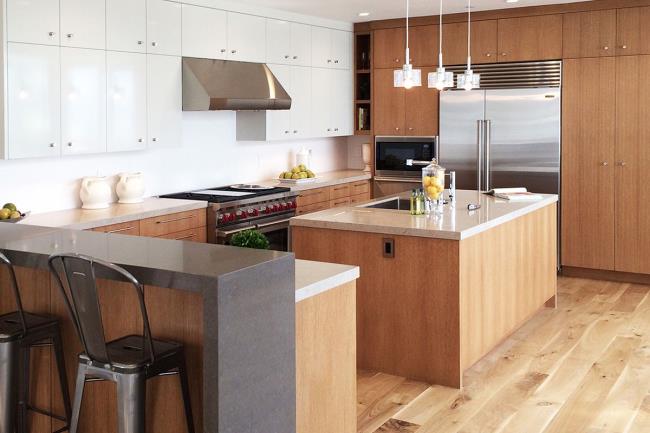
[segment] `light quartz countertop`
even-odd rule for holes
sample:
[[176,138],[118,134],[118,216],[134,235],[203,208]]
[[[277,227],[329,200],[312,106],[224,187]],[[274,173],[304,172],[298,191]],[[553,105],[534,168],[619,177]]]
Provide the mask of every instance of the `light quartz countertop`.
[[200,201],[158,198],[149,198],[138,204],[111,204],[108,208],[96,210],[72,209],[30,215],[18,224],[81,230],[86,230],[109,225],[122,223],[174,213],[206,208],[207,202]]
[[[462,240],[557,202],[559,196],[542,194],[542,200],[523,202],[511,202],[483,194],[476,191],[458,190],[456,202],[452,205],[445,205],[442,215],[426,215],[412,216],[409,211],[369,208],[363,206],[372,203],[378,203],[390,200],[396,197],[409,198],[409,193],[405,193],[373,200],[353,207],[343,207],[325,210],[296,217],[291,219],[291,226],[295,226],[387,234],[457,240]],[[470,212],[467,207],[469,203],[482,205],[480,209]]]
[[360,170],[340,170],[336,171],[321,173],[316,173],[317,177],[315,181],[311,182],[297,184],[280,182],[278,179],[274,179],[256,183],[266,186],[276,186],[289,187],[293,191],[300,191],[325,187],[371,179],[371,174]]
[[355,280],[359,278],[360,272],[359,267],[338,264],[301,260],[295,260],[295,267],[296,291],[296,303],[315,296]]

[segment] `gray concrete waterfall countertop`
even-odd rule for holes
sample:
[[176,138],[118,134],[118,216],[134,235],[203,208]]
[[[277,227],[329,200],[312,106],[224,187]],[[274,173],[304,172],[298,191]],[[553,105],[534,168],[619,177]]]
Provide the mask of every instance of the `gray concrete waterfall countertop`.
[[[476,191],[458,190],[456,204],[444,206],[442,215],[424,215],[412,216],[408,210],[397,210],[366,207],[400,198],[408,202],[409,193],[380,198],[351,207],[340,207],[303,215],[291,219],[291,227],[306,227],[423,237],[456,240],[462,240],[557,202],[558,195],[541,194],[541,200],[521,202],[515,202],[499,199]],[[481,205],[480,209],[473,211],[468,210],[469,203]]]
[[146,198],[142,203],[134,204],[123,204],[115,203],[104,209],[93,210],[73,209],[35,214],[30,215],[18,224],[85,230],[110,225],[150,218],[168,214],[206,208],[207,202],[200,201],[158,198]]
[[300,191],[331,186],[371,179],[371,174],[362,170],[347,169],[321,173],[316,173],[317,178],[312,182],[301,183],[297,184],[289,183],[284,183],[277,179],[273,179],[261,182],[253,182],[266,186],[276,186],[289,187],[293,191]]
[[296,288],[296,303],[301,301],[318,295],[340,286],[358,279],[360,275],[360,271],[359,267],[346,265],[302,260],[296,260],[295,266]]

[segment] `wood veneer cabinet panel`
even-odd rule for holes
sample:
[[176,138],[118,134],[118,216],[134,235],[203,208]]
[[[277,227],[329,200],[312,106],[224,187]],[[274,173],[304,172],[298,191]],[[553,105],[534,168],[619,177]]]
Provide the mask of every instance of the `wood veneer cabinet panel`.
[[348,283],[296,304],[296,347],[297,433],[357,433],[356,333],[356,294],[355,283]]
[[198,227],[206,226],[207,212],[204,208],[196,210],[176,213],[140,220],[140,233],[142,236],[157,237]]
[[393,69],[375,69],[373,77],[373,85],[374,89],[373,98],[373,113],[374,118],[373,122],[375,135],[405,135],[405,121],[406,107],[405,103],[404,88],[394,88]]
[[167,234],[159,237],[161,238],[173,240],[179,240],[196,242],[200,242],[204,243],[207,242],[207,226],[199,227],[181,231]]
[[328,202],[330,199],[330,187],[319,188],[309,189],[301,191],[297,199],[297,205],[299,209],[308,206],[318,203],[324,202]]
[[[428,25],[426,26],[415,26],[410,29],[409,43],[411,62],[415,67],[430,66],[437,65],[438,61],[439,29],[439,25]],[[426,82],[426,76],[423,76],[423,82]]]
[[[472,61],[478,64],[483,63],[495,63],[498,57],[497,36],[497,20],[473,21],[471,31],[471,49]],[[449,23],[443,25],[443,58],[445,65],[456,65],[465,64],[467,60],[467,23]]]
[[530,17],[498,19],[498,38],[499,62],[525,61],[558,59],[562,58],[562,38],[563,16],[558,14]]
[[414,136],[431,136],[438,135],[439,115],[439,90],[428,88],[427,83],[428,73],[435,71],[435,68],[422,68],[422,77],[423,85],[404,91],[405,97],[405,135]]
[[405,48],[406,44],[405,39],[405,28],[398,28],[384,29],[375,31],[373,35],[373,64],[374,68],[399,68],[404,64]]
[[616,53],[616,31],[617,23],[616,10],[604,10],[602,11],[595,11],[565,14],[563,18],[563,58],[571,58],[614,56]]
[[94,228],[92,231],[104,233],[115,234],[138,236],[140,235],[140,220],[127,222],[115,224]]
[[336,185],[330,187],[330,200],[334,200],[342,198],[350,197],[350,186],[349,182],[344,184]]
[[616,104],[616,89],[610,82],[616,75],[616,58],[587,58],[566,60],[563,69],[563,97],[562,208],[562,264],[568,266],[613,270],[615,265],[615,178]]
[[617,9],[617,46],[616,53],[620,56],[627,55],[650,54],[650,7],[641,7],[637,8]]
[[650,126],[650,80],[650,56],[625,56],[617,59],[616,114],[617,123],[616,132],[616,248],[616,271],[650,274],[650,226],[649,222],[650,208]]

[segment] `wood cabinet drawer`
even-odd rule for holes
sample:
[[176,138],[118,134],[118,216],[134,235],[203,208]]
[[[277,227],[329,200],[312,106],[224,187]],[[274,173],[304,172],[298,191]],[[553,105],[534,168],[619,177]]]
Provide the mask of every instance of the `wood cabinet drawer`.
[[350,198],[350,204],[353,205],[366,201],[367,201],[371,199],[369,190],[368,192],[356,195],[352,195]]
[[165,215],[157,217],[141,220],[140,225],[140,233],[142,236],[157,237],[168,234],[175,233],[195,228],[206,226],[206,209],[199,209],[197,210],[189,211]]
[[350,184],[340,184],[342,185],[337,185],[330,187],[330,201],[336,200],[345,197],[349,197],[350,195]]
[[362,181],[356,182],[350,184],[350,196],[354,196],[362,194],[369,193],[370,191],[370,182],[366,180]]
[[207,242],[207,227],[204,226],[172,233],[166,234],[158,237],[165,239],[178,240],[198,242]]
[[326,202],[330,201],[330,188],[327,187],[323,188],[319,188],[307,190],[301,192],[297,199],[297,203],[298,207],[309,206],[317,203]]
[[92,229],[92,231],[104,233],[119,234],[136,236],[140,236],[140,220],[122,223],[99,227]]
[[330,207],[330,203],[331,202],[328,201],[324,202],[316,203],[304,206],[299,206],[297,209],[297,215],[301,215],[309,213],[316,212],[323,210],[329,209]]
[[336,208],[338,207],[349,206],[351,201],[350,202],[350,197],[342,197],[344,198],[335,199],[330,201],[330,208]]

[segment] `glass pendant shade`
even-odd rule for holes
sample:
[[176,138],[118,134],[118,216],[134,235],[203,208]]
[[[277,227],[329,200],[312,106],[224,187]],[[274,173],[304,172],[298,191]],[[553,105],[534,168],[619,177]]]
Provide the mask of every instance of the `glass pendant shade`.
[[467,69],[463,74],[457,74],[457,88],[463,90],[472,90],[480,87],[480,74],[474,73],[471,69]]
[[406,89],[409,89],[413,87],[420,87],[422,84],[421,75],[421,70],[417,69],[413,69],[412,64],[405,64],[401,70],[394,70],[394,87],[402,87]]
[[430,72],[428,75],[428,88],[435,88],[441,91],[446,88],[450,88],[454,86],[454,76],[453,72],[447,72],[444,67],[438,67],[436,72]]

